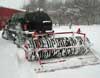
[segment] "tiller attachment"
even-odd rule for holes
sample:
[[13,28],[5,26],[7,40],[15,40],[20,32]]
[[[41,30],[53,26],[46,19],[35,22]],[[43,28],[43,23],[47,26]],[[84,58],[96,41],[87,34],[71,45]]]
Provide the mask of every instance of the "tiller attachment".
[[89,40],[84,33],[72,32],[65,32],[59,33],[49,32],[45,34],[32,34],[32,37],[28,38],[25,43],[24,48],[26,56],[26,59],[31,62],[35,64],[33,64],[33,68],[34,68],[36,72],[43,72],[59,70],[69,68],[73,68],[82,66],[90,64],[95,64],[99,63],[99,61],[97,57],[95,56],[93,52],[94,52],[93,49],[90,48],[90,42]]

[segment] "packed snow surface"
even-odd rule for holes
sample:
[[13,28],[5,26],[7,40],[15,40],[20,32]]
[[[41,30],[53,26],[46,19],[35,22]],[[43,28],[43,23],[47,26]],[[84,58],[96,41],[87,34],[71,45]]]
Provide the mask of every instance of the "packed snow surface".
[[[15,45],[10,41],[2,39],[1,35],[2,31],[0,31],[0,78],[67,78],[65,77],[72,78],[100,78],[100,74],[99,76],[100,70],[100,65],[91,65],[78,68],[74,69],[69,69],[61,70],[53,72],[41,73],[35,73],[33,69],[31,64],[30,64],[24,59],[23,60],[22,62],[17,55],[17,53],[19,53],[20,51],[20,53],[23,57],[24,58],[23,52],[24,51],[16,47],[16,45]],[[97,55],[100,56],[100,48],[99,50],[100,44],[100,35],[99,37],[100,29],[100,25],[93,25],[91,26],[73,26],[71,30],[66,26],[60,26],[54,27],[54,29],[56,32],[63,31],[61,32],[68,31],[77,31],[78,28],[81,28],[81,31],[86,33],[88,38],[90,39],[91,43],[93,43],[92,46],[95,50]]]

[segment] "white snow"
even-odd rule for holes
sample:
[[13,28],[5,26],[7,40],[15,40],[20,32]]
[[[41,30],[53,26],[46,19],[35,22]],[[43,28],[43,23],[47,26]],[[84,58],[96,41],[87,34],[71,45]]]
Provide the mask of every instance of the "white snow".
[[[91,65],[78,68],[73,69],[69,69],[61,70],[53,72],[41,73],[38,74],[34,72],[32,65],[28,63],[25,59],[23,60],[25,61],[22,61],[18,58],[21,58],[17,56],[18,51],[19,52],[23,52],[24,51],[16,47],[16,45],[15,45],[10,41],[2,39],[2,37],[0,36],[0,74],[0,78],[68,78],[66,77],[71,78],[100,78],[100,74],[99,76],[100,70],[100,65]],[[96,54],[99,55],[100,55],[100,48],[99,50],[100,42],[100,35],[99,37],[100,29],[100,25],[94,25],[90,26],[73,26],[71,30],[67,27],[64,26],[60,27],[54,27],[54,29],[56,32],[61,31],[59,32],[64,31],[77,31],[77,27],[78,28],[80,27],[82,32],[85,32],[90,40],[93,44],[93,48],[96,50]],[[23,53],[21,53],[21,56],[23,56],[23,59],[24,57]],[[0,30],[0,34],[1,35],[1,31]],[[72,60],[76,60],[78,59],[74,59]],[[19,59],[20,61],[18,61]]]

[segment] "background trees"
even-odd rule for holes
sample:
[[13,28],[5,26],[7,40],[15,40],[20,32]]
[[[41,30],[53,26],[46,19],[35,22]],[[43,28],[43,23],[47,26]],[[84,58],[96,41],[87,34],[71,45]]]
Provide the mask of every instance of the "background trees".
[[83,18],[84,16],[84,18],[87,22],[89,24],[95,24],[96,22],[96,15],[98,15],[100,11],[100,2],[97,0],[74,0],[74,5],[78,8],[80,9],[80,13]]
[[87,25],[92,24],[100,24],[100,0],[50,0],[52,1],[48,0],[32,0],[32,2],[27,6],[24,7],[27,8],[28,8],[33,11],[37,9],[35,8],[43,8],[45,12],[46,11],[51,17],[53,21],[54,19],[54,23],[65,24],[69,24],[71,22],[74,24],[76,24],[75,21],[79,22],[81,24],[89,24]]

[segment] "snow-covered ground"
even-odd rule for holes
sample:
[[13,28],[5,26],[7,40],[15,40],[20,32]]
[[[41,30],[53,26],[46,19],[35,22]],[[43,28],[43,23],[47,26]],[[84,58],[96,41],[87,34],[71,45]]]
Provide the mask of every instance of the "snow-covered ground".
[[[18,52],[23,52],[23,51],[17,48],[16,45],[15,46],[12,42],[2,39],[1,35],[1,31],[0,34],[0,78],[67,78],[65,77],[72,78],[100,78],[100,74],[99,76],[100,70],[100,65],[98,65],[86,66],[74,69],[59,70],[59,71],[44,73],[38,73],[40,74],[35,73],[31,66],[31,64],[30,66],[26,60],[25,60],[22,62],[18,61],[16,54]],[[100,48],[99,50],[100,43],[99,45],[100,41],[100,35],[99,37],[100,29],[100,25],[93,25],[91,26],[80,26],[82,32],[85,32],[90,40],[93,44],[93,47],[96,51],[99,56],[100,54]],[[69,30],[68,27],[63,26],[61,27],[57,27],[55,28],[54,26],[54,30],[57,31],[76,31],[79,26],[75,26],[71,28],[73,29]]]

